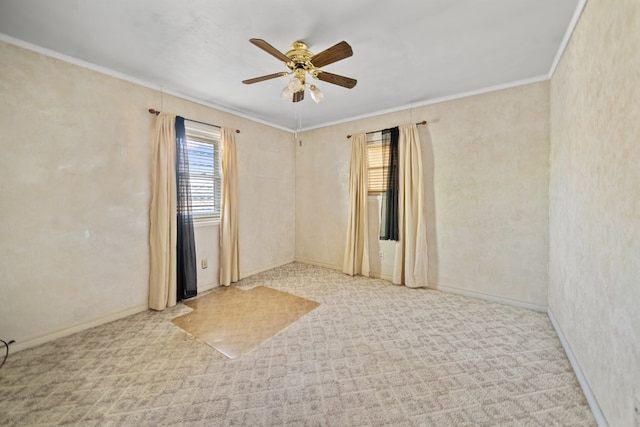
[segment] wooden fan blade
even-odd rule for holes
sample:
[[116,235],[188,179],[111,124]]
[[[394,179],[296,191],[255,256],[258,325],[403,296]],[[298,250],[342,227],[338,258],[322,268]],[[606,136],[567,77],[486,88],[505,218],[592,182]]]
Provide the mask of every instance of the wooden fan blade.
[[247,84],[251,84],[275,78],[282,77],[288,75],[288,73],[286,72],[278,72],[280,73],[275,73],[254,78],[251,79],[243,80],[242,83]]
[[292,61],[288,57],[274,47],[264,40],[255,38],[253,38],[249,41],[266,52],[270,54],[281,61],[286,63]]
[[320,68],[327,65],[346,58],[352,56],[353,52],[351,46],[345,41],[341,41],[341,42],[313,56],[310,61],[316,68]]
[[350,89],[356,86],[357,80],[347,77],[323,71],[319,71],[317,74],[318,79],[326,82],[344,87]]
[[303,100],[304,98],[304,89],[294,93],[292,101],[295,103],[295,102],[299,102]]

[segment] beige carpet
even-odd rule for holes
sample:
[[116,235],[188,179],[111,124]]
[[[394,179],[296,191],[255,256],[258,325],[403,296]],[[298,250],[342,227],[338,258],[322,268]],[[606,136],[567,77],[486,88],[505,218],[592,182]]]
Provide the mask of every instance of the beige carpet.
[[162,312],[148,311],[10,355],[0,372],[0,426],[9,426],[264,426],[434,426],[596,426],[595,421],[547,314],[431,290],[402,288],[381,280],[347,276],[332,270],[298,263],[294,263],[241,280],[240,289],[266,286],[319,302],[319,306],[241,358],[231,360],[173,324],[170,319],[191,311],[183,303]]
[[316,302],[264,286],[258,286],[248,290],[241,290],[232,286],[218,288],[198,298],[186,301],[185,305],[192,308],[193,312],[174,318],[172,322],[187,332],[206,343],[231,359],[237,358],[252,350],[318,306]]

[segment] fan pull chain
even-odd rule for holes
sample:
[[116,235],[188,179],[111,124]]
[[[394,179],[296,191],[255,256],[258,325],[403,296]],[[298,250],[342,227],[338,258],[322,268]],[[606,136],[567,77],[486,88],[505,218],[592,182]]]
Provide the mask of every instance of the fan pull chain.
[[294,136],[297,140],[299,130],[301,129],[301,116],[298,103],[294,103],[294,113],[295,123]]

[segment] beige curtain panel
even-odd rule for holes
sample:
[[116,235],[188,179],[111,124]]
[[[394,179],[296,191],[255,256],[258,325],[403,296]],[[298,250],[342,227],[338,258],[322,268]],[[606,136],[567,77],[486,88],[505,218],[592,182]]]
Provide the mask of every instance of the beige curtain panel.
[[343,268],[343,272],[350,275],[358,275],[369,276],[370,269],[369,258],[368,217],[367,206],[368,188],[368,158],[365,134],[357,134],[352,137],[349,186],[350,207],[346,242]]
[[221,216],[219,229],[220,263],[219,279],[222,286],[229,286],[232,282],[237,282],[240,278],[240,264],[238,230],[238,208],[237,175],[235,134],[233,130],[222,127],[222,169],[223,175]]
[[175,142],[175,115],[162,113],[156,117],[155,129],[152,138],[152,189],[150,209],[150,231],[149,235],[150,251],[149,296],[149,308],[159,310],[176,305],[176,238],[177,234],[176,211]]
[[424,202],[424,192],[422,160],[419,136],[416,124],[399,126],[398,164],[399,162],[398,204],[399,240],[396,245],[394,269],[392,280],[393,284],[403,284],[410,288],[426,287],[428,283],[428,255],[426,221],[426,214]]

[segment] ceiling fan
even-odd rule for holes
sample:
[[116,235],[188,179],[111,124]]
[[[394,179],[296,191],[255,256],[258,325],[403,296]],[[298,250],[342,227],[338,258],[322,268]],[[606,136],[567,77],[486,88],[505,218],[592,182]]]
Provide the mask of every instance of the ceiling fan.
[[[320,68],[353,55],[352,47],[344,40],[317,54],[310,52],[307,45],[301,41],[295,41],[288,52],[283,53],[262,39],[251,38],[250,42],[281,61],[289,70],[242,81],[246,84],[252,84],[275,78],[287,76],[293,74],[293,77],[282,91],[281,96],[285,99],[290,99],[294,102],[301,102],[304,98],[306,79],[307,74],[319,80],[350,89],[356,85],[357,80],[321,70]],[[308,89],[315,103],[321,102],[324,97],[322,93],[315,85],[311,84]]]

